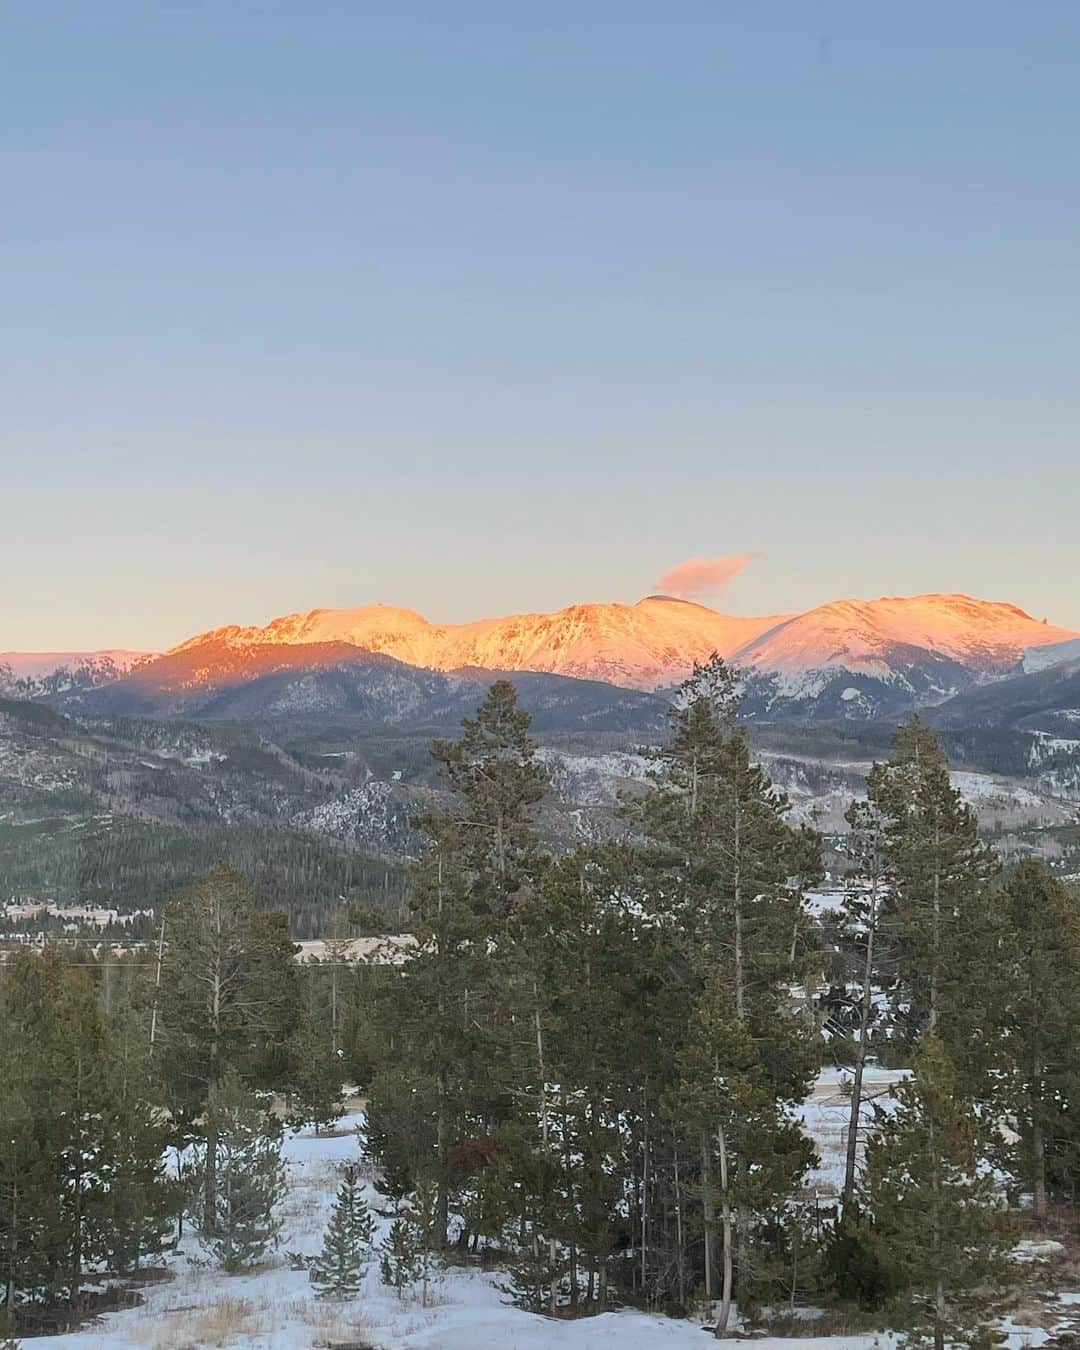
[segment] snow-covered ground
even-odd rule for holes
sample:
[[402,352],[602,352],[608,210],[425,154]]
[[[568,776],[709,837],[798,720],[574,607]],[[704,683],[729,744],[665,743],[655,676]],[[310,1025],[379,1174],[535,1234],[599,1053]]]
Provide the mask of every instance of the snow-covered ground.
[[[315,1299],[306,1273],[289,1268],[285,1252],[317,1253],[344,1162],[358,1159],[359,1147],[355,1133],[317,1137],[307,1131],[287,1139],[284,1150],[289,1172],[289,1193],[284,1206],[285,1230],[279,1253],[254,1272],[229,1276],[200,1263],[198,1244],[186,1238],[181,1251],[169,1260],[173,1278],[145,1286],[143,1306],[113,1313],[79,1332],[32,1339],[31,1350],[187,1350],[191,1347],[227,1345],[254,1350],[289,1350],[344,1342],[382,1347],[428,1347],[435,1350],[542,1350],[554,1346],[657,1350],[706,1344],[699,1325],[627,1310],[573,1322],[551,1321],[514,1308],[499,1289],[500,1275],[459,1267],[441,1273],[431,1287],[428,1308],[421,1307],[419,1291],[408,1290],[403,1300],[381,1283],[376,1261],[371,1263],[360,1298],[346,1303]],[[372,1208],[384,1201],[367,1186],[367,1196]],[[384,1235],[391,1221],[379,1218],[379,1237]],[[815,1343],[802,1340],[792,1344],[811,1350]]]
[[[847,1131],[850,1107],[850,1088],[854,1075],[850,1069],[826,1068],[821,1072],[800,1112],[803,1128],[814,1141],[819,1155],[819,1165],[808,1174],[807,1183],[813,1194],[825,1200],[834,1201],[842,1191],[845,1168]],[[908,1070],[891,1070],[869,1063],[864,1072],[857,1164],[861,1167],[865,1138],[877,1110],[891,1110],[895,1102],[894,1089],[908,1074]]]
[[[296,1350],[345,1344],[387,1350],[391,1347],[425,1347],[429,1350],[615,1350],[682,1350],[716,1344],[700,1324],[626,1309],[572,1322],[550,1320],[514,1308],[499,1288],[500,1273],[454,1267],[441,1274],[431,1287],[428,1307],[421,1306],[418,1290],[401,1299],[381,1283],[376,1261],[371,1264],[359,1299],[343,1303],[315,1299],[306,1272],[289,1268],[285,1253],[318,1251],[343,1164],[359,1157],[358,1137],[352,1131],[318,1138],[308,1131],[287,1138],[285,1152],[289,1170],[289,1193],[284,1205],[285,1230],[279,1253],[256,1271],[229,1277],[200,1262],[197,1242],[188,1239],[169,1263],[173,1278],[146,1285],[143,1305],[108,1315],[78,1332],[26,1341],[26,1350],[181,1350],[227,1346],[234,1350]],[[821,1183],[834,1186],[842,1172],[842,1152],[836,1150],[844,1119],[841,1075],[826,1071],[805,1108],[805,1118],[823,1156]],[[824,1337],[754,1338],[759,1350],[891,1350],[896,1339],[886,1333]],[[1044,1329],[1008,1323],[1008,1350],[1039,1347],[1049,1336]],[[876,1069],[869,1075],[875,1092],[886,1092],[900,1075]],[[1061,1318],[1068,1317],[1078,1296],[1064,1295],[1060,1299]],[[366,1193],[373,1209],[383,1201],[368,1184]],[[380,1239],[390,1220],[378,1219]]]

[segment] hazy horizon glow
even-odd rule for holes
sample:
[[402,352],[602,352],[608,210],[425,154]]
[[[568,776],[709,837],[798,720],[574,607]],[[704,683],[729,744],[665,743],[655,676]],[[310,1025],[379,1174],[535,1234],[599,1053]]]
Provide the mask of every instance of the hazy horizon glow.
[[1027,11],[1000,0],[895,8],[690,0],[667,11],[632,0],[514,12],[487,0],[411,7],[263,0],[147,7],[129,0],[16,4],[7,13],[0,62],[8,113],[0,134],[5,189],[0,468],[0,650],[163,649],[212,626],[383,600],[445,622],[644,596],[680,561],[760,555],[718,592],[687,592],[732,614],[798,611],[841,597],[965,591],[1080,630],[1080,409],[1076,333],[1080,8],[1057,0]]

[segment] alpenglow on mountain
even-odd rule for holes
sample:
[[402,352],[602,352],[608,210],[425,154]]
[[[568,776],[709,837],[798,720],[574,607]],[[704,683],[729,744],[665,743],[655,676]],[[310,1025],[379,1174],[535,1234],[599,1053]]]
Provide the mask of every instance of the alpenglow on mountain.
[[407,664],[445,671],[471,667],[505,671],[532,670],[595,680],[642,689],[662,688],[678,682],[716,650],[731,663],[776,675],[779,691],[790,695],[810,682],[820,685],[843,671],[882,680],[906,679],[915,669],[941,677],[931,690],[944,694],[959,681],[1002,675],[1016,666],[1028,649],[1065,641],[1077,634],[1033,617],[1015,606],[952,594],[836,601],[803,613],[750,617],[728,616],[696,603],[655,595],[633,604],[580,604],[552,613],[523,614],[453,625],[431,623],[413,611],[376,604],[354,609],[313,611],[279,617],[263,627],[228,626],[195,636],[172,650],[179,654],[217,643],[232,648],[339,643],[390,656]]

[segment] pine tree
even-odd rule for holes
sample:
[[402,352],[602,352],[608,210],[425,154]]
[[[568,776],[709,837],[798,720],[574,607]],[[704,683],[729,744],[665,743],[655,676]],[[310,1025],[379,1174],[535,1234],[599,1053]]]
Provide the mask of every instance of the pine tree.
[[517,1189],[510,1221],[526,1216],[527,1238],[516,1243],[517,1297],[526,1305],[534,1296],[534,1280],[547,1271],[543,1310],[554,1314],[564,1294],[572,1309],[595,1311],[606,1302],[615,1251],[626,1228],[629,1208],[639,1254],[631,1278],[639,1293],[650,1275],[656,1246],[650,1211],[655,1195],[654,1163],[659,1101],[671,1078],[673,1053],[689,1010],[684,988],[668,976],[677,958],[666,935],[634,901],[633,856],[624,848],[586,849],[549,865],[534,895],[513,914],[497,951],[498,985],[513,1012],[504,1071],[514,1085],[515,1133],[499,1135],[514,1166]]
[[751,757],[744,729],[734,724],[734,677],[717,657],[681,687],[673,715],[673,735],[661,752],[654,787],[639,805],[640,818],[659,864],[657,887],[670,918],[679,924],[693,964],[703,969],[720,964],[727,970],[739,1018],[752,1017],[759,1009],[770,1015],[780,987],[803,973],[809,927],[798,888],[790,884],[798,873],[812,874],[819,865],[810,857],[816,846],[815,836],[791,828],[784,819],[789,804]]
[[355,1298],[359,1292],[374,1241],[374,1222],[363,1198],[356,1168],[348,1167],[343,1178],[324,1238],[321,1254],[310,1266],[310,1279],[321,1297],[341,1299]]
[[421,1301],[423,1307],[427,1308],[430,1283],[432,1279],[436,1248],[442,1243],[438,1228],[439,1218],[437,1189],[429,1179],[419,1183],[414,1193],[406,1221],[412,1226],[419,1262],[419,1281],[421,1285]]
[[[197,1192],[195,1218],[203,1241],[222,1269],[231,1274],[254,1264],[278,1242],[282,1222],[275,1211],[285,1192],[285,1168],[281,1156],[281,1129],[277,1122],[263,1112],[232,1070],[210,1093],[208,1132],[215,1139],[215,1185],[211,1193],[204,1184],[209,1145],[202,1143],[194,1151]],[[207,1195],[213,1195],[212,1209],[207,1209]]]
[[912,1078],[900,1086],[898,1107],[879,1134],[868,1142],[864,1197],[884,1264],[916,1301],[931,1331],[935,1350],[944,1350],[945,1344],[982,1344],[999,1295],[1008,1280],[1007,1252],[1012,1238],[1012,1224],[994,1195],[994,1180],[984,1162],[987,1142],[972,1108],[958,1091],[956,1073],[940,1039],[925,1031],[916,1046]]
[[[816,836],[786,824],[787,801],[752,758],[744,729],[733,722],[738,706],[737,680],[718,656],[686,682],[675,701],[672,737],[662,751],[654,787],[638,807],[655,863],[653,906],[660,920],[677,932],[684,952],[686,979],[696,998],[708,979],[720,979],[731,992],[735,1016],[761,1044],[762,1056],[777,1102],[803,1099],[816,1065],[814,1030],[808,1018],[798,1025],[786,1016],[790,985],[807,980],[816,964],[800,883],[818,871]],[[740,1201],[735,1216],[739,1294],[746,1294],[751,1274],[749,1201]],[[747,1162],[737,1154],[734,1165],[737,1175]]]
[[105,1158],[106,1258],[112,1268],[125,1273],[138,1268],[142,1258],[160,1253],[180,1202],[176,1187],[166,1177],[163,1155],[168,1134],[160,1107],[145,1019],[131,1000],[130,989],[119,998],[108,1023],[108,1064],[109,1086],[106,1111],[108,1145]]
[[418,1185],[409,1203],[401,1209],[380,1249],[382,1255],[380,1266],[382,1282],[395,1288],[400,1299],[405,1286],[420,1282],[422,1306],[427,1306],[435,1252],[438,1241],[438,1193],[434,1185],[426,1180]]
[[518,706],[515,686],[508,679],[494,681],[474,718],[463,719],[463,736],[456,741],[434,741],[433,753],[446,783],[459,805],[452,813],[469,876],[471,901],[475,908],[497,919],[505,917],[529,888],[536,869],[536,841],[532,826],[532,811],[544,792],[544,777],[535,755],[536,747],[529,735],[530,715]]
[[19,1303],[79,1303],[85,1270],[92,1264],[127,1269],[142,1253],[161,1249],[171,1200],[161,1164],[162,1132],[151,1107],[152,1084],[144,1074],[123,1070],[126,1041],[117,1015],[107,1021],[87,961],[80,952],[70,964],[56,948],[38,952],[22,952],[6,971],[0,1010],[5,1034],[0,1037],[0,1070],[6,1089],[0,1096],[0,1281],[3,1309],[0,1319],[13,1324]]
[[[901,980],[900,1000],[908,1005],[910,1027],[915,1033],[925,1024],[932,1032],[963,1003],[971,968],[969,933],[976,918],[982,885],[992,869],[991,858],[979,840],[976,817],[950,782],[945,754],[932,730],[915,715],[893,735],[893,754],[886,763],[875,763],[868,777],[868,799],[885,820],[890,886],[889,919],[896,938]],[[940,1028],[948,1044],[952,1041],[949,1025]]]
[[399,1299],[403,1298],[405,1288],[419,1279],[420,1267],[420,1253],[415,1231],[403,1214],[394,1220],[387,1236],[380,1245],[380,1271],[382,1282],[395,1289]]
[[[166,1083],[173,1119],[180,1130],[203,1114],[211,1093],[232,1070],[265,1082],[269,1064],[279,1059],[278,1050],[295,1028],[297,974],[287,928],[278,915],[256,913],[254,894],[236,869],[220,863],[172,904],[167,912],[156,1056]],[[208,1113],[202,1173],[206,1193],[201,1206],[211,1223],[216,1212],[217,1142],[213,1132],[214,1113]]]
[[322,1025],[309,1013],[304,1013],[290,1043],[290,1057],[292,1064],[289,1081],[293,1110],[291,1122],[296,1127],[311,1123],[317,1133],[338,1121],[343,1113],[342,1096],[343,1072],[340,1059],[334,1050],[332,1034],[329,1028]]
[[1046,1218],[1050,1180],[1074,1172],[1080,1143],[1080,1021],[1080,915],[1075,896],[1040,863],[1025,860],[1012,874],[1000,895],[996,980],[984,992],[971,991],[987,1022],[992,1019],[999,1031],[998,1073],[993,1076],[994,1096],[1016,1123],[1019,1139],[1005,1159],[1032,1195],[1034,1218]]
[[0,1306],[0,1328],[14,1329],[18,1304],[45,1300],[51,1284],[50,1231],[57,1191],[50,1156],[44,1154],[35,1136],[32,1110],[11,1073],[11,1061],[3,1051],[11,1046],[7,1045],[0,1043],[0,1069],[6,1089],[0,1095],[0,1279],[3,1297]]
[[[669,1111],[679,1127],[695,1136],[700,1152],[704,1224],[706,1297],[713,1298],[714,1243],[717,1207],[720,1212],[722,1272],[718,1290],[721,1304],[714,1335],[725,1336],[734,1290],[735,1216],[740,1209],[761,1214],[791,1195],[814,1157],[811,1145],[777,1097],[762,1056],[762,1046],[738,1011],[724,975],[713,973],[691,1018],[686,1042],[679,1058],[680,1079],[669,1100]],[[741,1285],[749,1288],[748,1272],[743,1271]]]
[[864,1074],[875,1017],[874,995],[882,960],[880,941],[883,909],[888,891],[885,826],[882,817],[869,802],[854,801],[844,815],[849,828],[846,842],[851,871],[843,904],[844,927],[840,937],[853,967],[849,976],[854,984],[854,1062],[845,1153],[845,1170],[841,1201],[842,1214],[847,1218],[854,1205],[858,1135],[862,1122]]
[[545,785],[528,732],[530,716],[518,706],[513,684],[502,679],[493,684],[473,718],[463,719],[463,736],[457,741],[435,741],[432,752],[450,796],[448,805],[416,818],[431,843],[413,871],[413,909],[418,951],[386,986],[380,1010],[397,1051],[371,1085],[374,1102],[390,1104],[402,1085],[401,1062],[405,1058],[416,1103],[431,1103],[430,1116],[404,1118],[405,1139],[393,1123],[399,1113],[387,1110],[371,1119],[372,1139],[385,1165],[407,1157],[415,1172],[398,1177],[409,1188],[422,1178],[432,1178],[438,1186],[438,1230],[444,1243],[452,1196],[460,1181],[452,1156],[453,1148],[466,1148],[471,1137],[491,1134],[491,1123],[507,1110],[501,996],[493,986],[492,949],[509,916],[534,890],[541,867],[533,825],[534,810]]

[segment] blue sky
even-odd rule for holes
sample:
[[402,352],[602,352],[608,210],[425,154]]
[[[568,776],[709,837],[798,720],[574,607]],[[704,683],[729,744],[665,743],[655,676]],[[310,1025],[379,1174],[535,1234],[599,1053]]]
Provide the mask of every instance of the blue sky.
[[743,614],[803,608],[840,596],[965,589],[1080,628],[1078,293],[1080,289],[1080,8],[1072,3],[606,3],[432,3],[13,0],[0,9],[2,495],[0,649],[166,644],[223,621],[260,621],[287,610],[388,601],[442,620],[644,595],[662,572],[692,554],[759,554],[715,604]]

